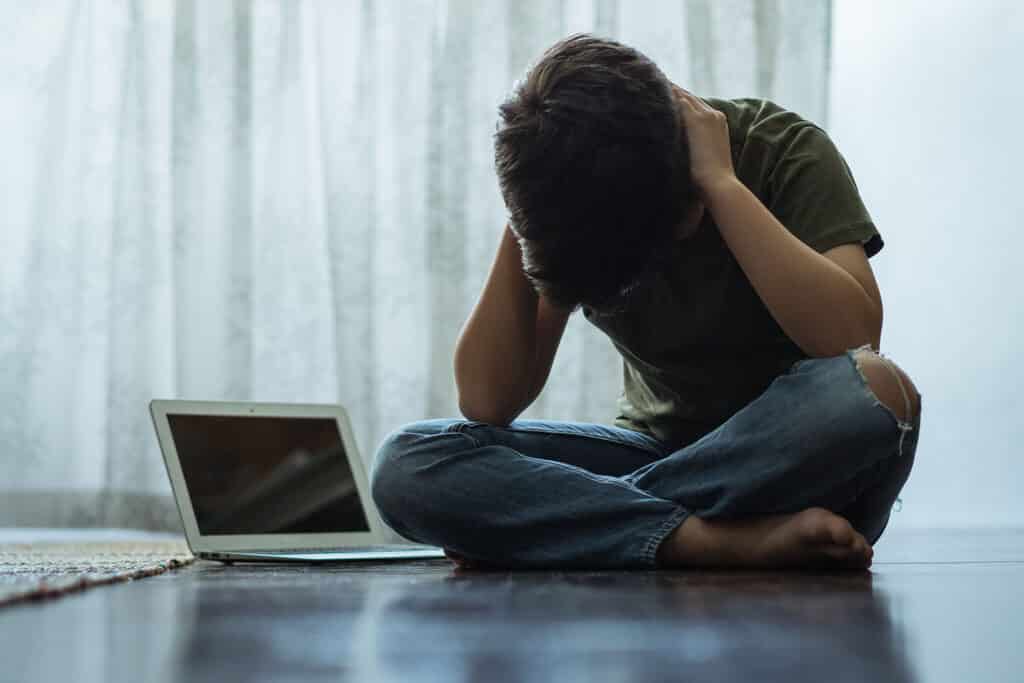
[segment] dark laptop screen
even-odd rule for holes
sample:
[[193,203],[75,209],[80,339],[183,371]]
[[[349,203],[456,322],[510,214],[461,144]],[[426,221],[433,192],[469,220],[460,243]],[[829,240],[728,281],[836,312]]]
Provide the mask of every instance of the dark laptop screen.
[[169,424],[199,529],[202,534],[332,533],[370,531],[335,420],[330,418],[253,417],[168,414]]

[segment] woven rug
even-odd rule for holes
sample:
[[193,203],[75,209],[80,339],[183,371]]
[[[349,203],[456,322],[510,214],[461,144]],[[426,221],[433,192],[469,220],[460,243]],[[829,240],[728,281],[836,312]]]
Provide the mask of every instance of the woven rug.
[[172,540],[146,541],[123,541],[7,543],[0,544],[0,606],[28,600],[40,600],[55,597],[94,586],[135,579],[162,573],[170,569],[185,565],[194,560],[184,541]]

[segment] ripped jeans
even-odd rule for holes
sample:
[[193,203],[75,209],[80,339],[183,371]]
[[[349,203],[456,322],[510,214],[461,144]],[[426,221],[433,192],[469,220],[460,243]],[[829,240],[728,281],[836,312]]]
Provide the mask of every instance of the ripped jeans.
[[[839,356],[799,360],[759,396],[699,440],[674,451],[644,433],[598,424],[517,419],[505,428],[463,419],[438,419],[413,422],[391,433],[380,446],[371,470],[372,495],[383,520],[399,534],[415,542],[444,547],[470,560],[515,568],[655,568],[658,545],[691,514],[707,519],[790,513],[818,505],[843,516],[873,545],[889,521],[890,510],[912,469],[920,427],[920,408],[912,421],[903,421],[877,398],[857,366],[853,348]],[[909,396],[895,371],[899,383],[910,414]]]

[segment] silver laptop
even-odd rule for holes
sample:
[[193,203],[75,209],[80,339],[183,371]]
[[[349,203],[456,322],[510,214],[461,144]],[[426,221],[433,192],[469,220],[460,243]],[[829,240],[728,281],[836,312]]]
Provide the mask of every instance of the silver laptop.
[[339,405],[152,400],[150,410],[189,547],[196,557],[224,561],[295,561],[299,562],[444,558],[443,550],[432,546],[387,543],[385,528],[372,502],[366,475],[345,410]]

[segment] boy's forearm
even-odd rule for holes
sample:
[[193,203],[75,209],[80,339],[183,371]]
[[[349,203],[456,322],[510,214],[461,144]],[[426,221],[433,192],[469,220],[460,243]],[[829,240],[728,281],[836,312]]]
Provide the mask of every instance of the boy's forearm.
[[532,387],[535,352],[538,297],[522,271],[521,253],[514,234],[506,226],[487,280],[479,299],[463,327],[455,347],[454,368],[460,409],[467,418],[493,423],[505,422],[523,409]]
[[869,342],[877,348],[881,327],[881,311],[854,277],[832,261],[805,244],[783,226],[739,180],[731,177],[707,191],[707,204],[722,236],[757,293],[785,333],[810,356],[831,356]]

